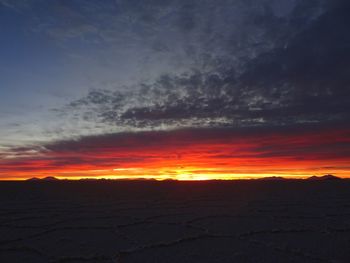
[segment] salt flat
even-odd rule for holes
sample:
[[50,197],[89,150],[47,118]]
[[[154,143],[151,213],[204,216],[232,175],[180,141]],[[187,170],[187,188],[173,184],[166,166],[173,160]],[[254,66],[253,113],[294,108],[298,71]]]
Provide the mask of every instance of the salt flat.
[[27,263],[54,262],[120,262],[124,263],[141,262],[285,262],[350,262],[350,182],[346,180],[333,181],[221,181],[194,182],[118,181],[101,181],[13,182],[0,182],[0,263],[23,262]]

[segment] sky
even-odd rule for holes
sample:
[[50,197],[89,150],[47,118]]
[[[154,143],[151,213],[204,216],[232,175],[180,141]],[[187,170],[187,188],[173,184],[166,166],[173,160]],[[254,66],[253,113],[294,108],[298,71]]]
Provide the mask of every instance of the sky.
[[253,178],[276,176],[299,178],[329,173],[350,178],[350,69],[349,0],[176,0],[0,0],[0,179],[11,180],[50,176],[72,179],[87,178],[131,178],[191,180]]

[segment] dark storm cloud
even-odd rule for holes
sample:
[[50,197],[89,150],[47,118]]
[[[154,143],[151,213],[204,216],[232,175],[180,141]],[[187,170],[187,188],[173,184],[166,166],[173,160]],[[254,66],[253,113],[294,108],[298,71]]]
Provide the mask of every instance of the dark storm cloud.
[[[234,25],[232,18],[227,13],[218,24],[208,22],[205,30],[197,24],[204,23],[198,17],[198,11],[209,7],[212,2],[199,6],[191,1],[181,5],[181,9],[175,9],[182,17],[178,26],[185,35],[188,30],[194,35],[200,32],[203,42],[197,40],[187,46],[189,55],[197,59],[192,68],[185,73],[179,74],[165,73],[153,82],[144,83],[128,91],[98,90],[91,91],[87,97],[73,102],[67,107],[66,112],[74,112],[94,121],[115,125],[132,127],[151,128],[174,126],[179,127],[186,126],[203,127],[226,126],[286,125],[310,122],[319,122],[348,121],[350,109],[350,66],[349,62],[350,38],[347,32],[350,21],[347,11],[349,4],[344,1],[335,1],[330,4],[322,1],[296,1],[296,5],[289,11],[288,15],[280,16],[268,0],[265,5],[253,5],[244,25],[249,35],[239,31],[227,32],[230,27],[221,25],[227,19]],[[146,23],[155,23],[151,15],[144,12]],[[223,26],[225,33],[215,32],[217,24]],[[223,51],[221,57],[218,48]],[[241,46],[249,50],[244,51]]]

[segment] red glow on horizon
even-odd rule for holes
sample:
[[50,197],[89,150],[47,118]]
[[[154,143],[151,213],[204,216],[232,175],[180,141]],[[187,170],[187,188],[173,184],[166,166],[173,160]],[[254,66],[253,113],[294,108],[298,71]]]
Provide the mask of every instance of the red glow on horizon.
[[294,178],[304,178],[314,175],[321,175],[331,173],[341,177],[350,177],[350,151],[349,147],[350,141],[349,130],[344,130],[327,130],[316,134],[312,131],[302,132],[262,132],[261,134],[232,132],[228,130],[208,130],[200,131],[192,130],[165,132],[152,132],[137,134],[110,135],[102,137],[90,137],[75,141],[61,142],[47,146],[47,151],[23,157],[9,157],[0,159],[0,179],[25,179],[33,177],[54,176],[58,178],[78,179],[83,178],[131,179],[136,178],[165,180],[163,179],[186,180],[236,179],[278,176]]

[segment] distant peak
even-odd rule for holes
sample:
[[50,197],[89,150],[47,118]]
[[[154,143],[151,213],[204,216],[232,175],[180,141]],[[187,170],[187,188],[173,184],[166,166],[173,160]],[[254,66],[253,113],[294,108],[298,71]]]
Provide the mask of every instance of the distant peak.
[[40,180],[40,179],[36,177],[32,177],[32,178],[27,179],[27,181],[35,181]]
[[60,180],[56,178],[51,176],[47,176],[49,177],[42,178],[41,180],[48,181],[53,181]]

